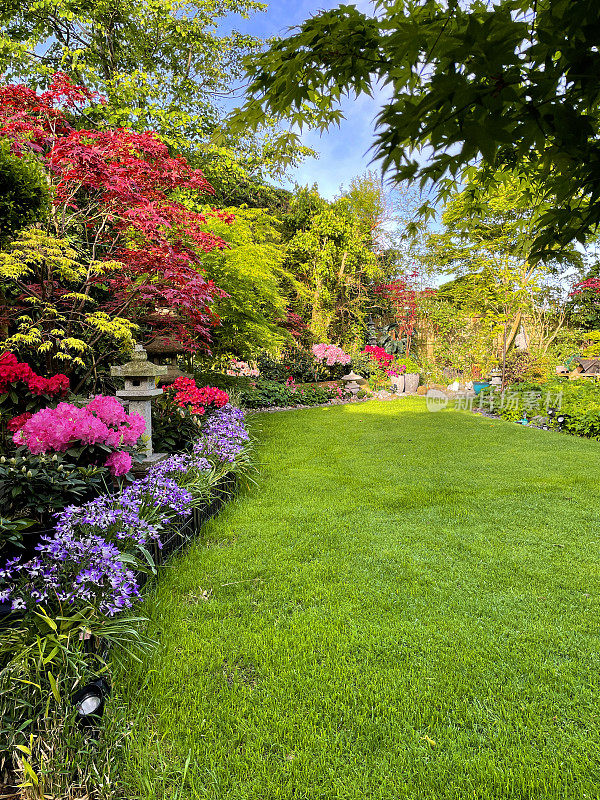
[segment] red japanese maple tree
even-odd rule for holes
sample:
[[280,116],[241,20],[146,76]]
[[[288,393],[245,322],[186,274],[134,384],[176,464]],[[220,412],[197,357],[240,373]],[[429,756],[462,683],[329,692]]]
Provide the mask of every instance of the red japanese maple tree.
[[25,86],[11,84],[0,87],[0,136],[9,137],[14,154],[35,153],[47,170],[52,202],[51,224],[58,238],[75,233],[85,244],[90,260],[115,263],[102,282],[110,288],[110,297],[103,309],[144,322],[157,310],[169,310],[171,314],[155,315],[191,351],[210,341],[210,329],[219,321],[210,309],[213,300],[224,293],[202,275],[202,254],[227,246],[224,240],[207,231],[207,216],[216,215],[228,223],[233,217],[214,209],[207,214],[189,210],[180,197],[184,190],[210,195],[215,193],[201,170],[192,168],[182,157],[172,157],[163,142],[152,133],[139,133],[124,129],[99,130],[74,127],[85,122],[85,109],[90,102],[103,102],[96,94],[71,83],[66,75],[57,73],[47,91],[39,93]]
[[409,275],[402,276],[388,283],[375,286],[373,291],[380,298],[390,304],[395,317],[400,338],[406,338],[406,354],[409,354],[413,335],[417,319],[417,303],[418,293],[410,284],[416,280],[418,273],[414,272]]
[[419,314],[420,302],[433,293],[432,289],[420,290],[414,287],[420,277],[417,269],[412,272],[399,277],[388,283],[375,286],[373,290],[376,295],[390,306],[396,321],[399,338],[406,338],[406,355],[410,353],[413,337]]
[[570,293],[570,296],[576,296],[586,291],[596,292],[600,297],[600,278],[589,278],[576,284],[575,285]]

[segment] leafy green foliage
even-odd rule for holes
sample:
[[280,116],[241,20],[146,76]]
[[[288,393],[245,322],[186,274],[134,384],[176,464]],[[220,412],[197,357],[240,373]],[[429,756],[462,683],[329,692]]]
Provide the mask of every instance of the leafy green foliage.
[[8,325],[2,345],[37,367],[41,366],[46,373],[77,374],[85,379],[96,372],[100,366],[116,362],[133,348],[133,332],[138,327],[128,319],[98,310],[98,300],[108,295],[107,287],[102,285],[102,280],[121,270],[124,265],[111,261],[89,261],[78,252],[68,239],[60,239],[37,228],[28,228],[13,241],[7,251],[0,254],[0,308]]
[[594,261],[587,269],[582,281],[584,285],[580,290],[570,295],[569,299],[566,305],[566,310],[570,326],[577,327],[587,331],[592,331],[600,328],[600,304],[598,292],[595,288],[586,288],[585,285],[588,281],[600,278],[600,263]]
[[299,348],[290,348],[283,351],[279,356],[275,357],[265,353],[260,355],[257,359],[257,365],[262,379],[271,381],[285,381],[290,378],[298,382],[305,382],[325,380],[330,377],[329,370],[323,363],[316,360],[313,354]]
[[274,407],[310,406],[328,403],[332,399],[338,399],[341,391],[337,388],[333,388],[305,385],[297,387],[274,381],[258,380],[255,386],[248,388],[240,388],[239,393],[242,406],[251,409]]
[[505,383],[511,384],[515,383],[526,382],[545,381],[549,375],[550,369],[549,360],[526,351],[520,351],[514,350],[507,356],[505,365],[504,378]]
[[582,267],[582,254],[572,245],[557,258],[548,257],[545,261],[532,262],[531,255],[535,209],[532,205],[532,196],[539,187],[523,185],[508,174],[498,175],[498,184],[486,189],[483,198],[479,193],[485,189],[480,179],[473,180],[469,186],[451,197],[442,214],[443,232],[429,235],[427,259],[431,270],[475,279],[455,286],[468,290],[471,296],[456,297],[462,304],[489,314],[494,308],[498,316],[512,314],[538,298],[547,279],[561,277],[565,272]]
[[182,418],[170,414],[162,413],[153,405],[153,447],[156,453],[176,453],[188,451],[198,433],[198,425],[190,418]]
[[[422,309],[422,316],[427,332],[432,336],[431,355],[434,368],[453,367],[468,376],[472,374],[474,368],[482,368],[485,373],[498,360],[498,340],[499,328],[496,316],[477,312],[471,305],[474,299],[481,295],[478,290],[472,293],[470,287],[463,285],[472,282],[473,278],[460,278],[442,286],[439,291],[427,298]],[[488,285],[486,292],[491,293],[493,289]]]
[[28,518],[24,518],[10,519],[0,515],[0,554],[4,555],[3,550],[9,548],[16,551],[23,547],[24,543],[24,537],[28,529],[35,525],[35,520]]
[[290,340],[290,336],[277,322],[285,320],[288,301],[287,292],[290,286],[302,290],[290,271],[283,266],[284,252],[281,242],[281,226],[277,219],[261,209],[226,209],[224,213],[233,212],[235,217],[232,223],[211,220],[211,231],[227,240],[229,246],[224,250],[207,254],[204,260],[206,275],[225,293],[224,297],[215,301],[213,308],[220,321],[211,350],[213,359],[226,358],[233,355],[250,361],[262,350],[275,351]]
[[190,450],[194,441],[198,437],[201,426],[201,419],[196,415],[177,407],[170,396],[165,393],[152,403],[152,428],[153,448],[155,452],[172,454]]
[[291,191],[274,186],[265,179],[265,172],[268,176],[271,169],[270,162],[264,155],[241,154],[229,148],[210,146],[199,146],[190,159],[201,168],[207,179],[215,191],[215,203],[219,206],[246,206],[250,208],[263,208],[276,215],[286,209],[291,197]]
[[367,286],[381,275],[381,267],[372,249],[371,233],[365,229],[364,223],[355,213],[348,199],[343,197],[332,203],[325,202],[314,189],[298,189],[290,203],[289,210],[284,216],[284,239],[287,245],[285,266],[302,285],[302,289],[296,288],[290,306],[306,320],[316,342],[336,341],[343,347],[362,341],[365,327],[366,304],[364,298]]
[[39,527],[52,527],[52,515],[69,505],[79,505],[87,499],[100,493],[106,486],[106,482],[109,477],[108,470],[97,466],[78,466],[73,463],[73,458],[62,454],[44,455],[35,455],[27,453],[10,457],[0,456],[0,505],[5,515],[12,518],[33,518]]
[[[268,50],[247,61],[250,80],[247,103],[232,121],[239,127],[259,124],[266,113],[325,129],[341,119],[340,101],[348,94],[372,94],[381,83],[390,94],[377,120],[375,155],[397,179],[419,180],[422,186],[433,180],[442,197],[467,178],[474,164],[483,163],[486,185],[495,180],[494,173],[500,165],[539,182],[550,207],[536,216],[534,252],[539,255],[590,235],[600,220],[599,55],[597,44],[597,3],[593,0],[537,2],[530,0],[501,0],[492,4],[436,0],[378,0],[371,16],[348,4],[317,14],[285,38],[274,41]],[[426,146],[432,155],[419,161],[416,152]],[[433,214],[431,206],[425,203],[423,213]]]
[[66,608],[54,618],[43,609],[8,627],[5,623],[0,624],[0,769],[5,777],[22,777],[25,789],[37,792],[50,786],[67,796],[74,784],[103,782],[112,773],[109,766],[104,767],[102,780],[98,774],[98,751],[107,747],[106,741],[119,725],[110,720],[106,722],[102,737],[91,746],[89,733],[78,726],[71,698],[74,691],[100,675],[108,679],[110,666],[104,658],[109,647],[115,663],[125,654],[134,661],[152,649],[153,644],[138,628],[146,620],[122,617],[114,620],[99,616],[92,607],[75,612]]
[[435,334],[436,359],[442,364],[468,370],[471,364],[489,363],[492,358],[502,362],[504,347],[509,353],[523,326],[527,327],[532,351],[543,357],[565,321],[564,309],[555,287],[570,272],[577,272],[582,266],[581,253],[571,246],[566,247],[560,258],[533,261],[531,254],[534,214],[530,202],[532,190],[506,175],[500,183],[486,193],[484,202],[477,195],[483,184],[476,181],[451,198],[442,215],[443,230],[428,237],[425,259],[429,271],[454,275],[453,279],[440,287],[437,293],[425,303],[424,321]]
[[18,231],[43,219],[47,214],[49,206],[49,196],[43,173],[33,158],[18,158],[10,153],[8,141],[0,141],[0,248],[5,247]]
[[[492,404],[499,415],[510,421],[516,421],[525,418],[530,420],[537,416],[549,425],[571,434],[600,440],[600,384],[592,379],[580,379],[571,381],[563,379],[556,379],[547,381],[533,381],[511,385],[506,392],[511,402],[500,403],[497,401]],[[490,393],[488,389],[484,394],[484,404],[486,395],[489,399]],[[554,409],[555,413],[548,416],[548,409]]]
[[[202,162],[216,158],[237,161],[236,171],[248,173],[237,195],[273,192],[263,186],[266,177],[278,177],[313,151],[302,144],[298,136],[282,130],[271,120],[265,120],[258,133],[250,131],[235,135],[223,122],[222,100],[243,77],[242,56],[259,50],[262,40],[231,28],[229,21],[234,14],[247,18],[266,9],[266,4],[252,0],[105,0],[91,4],[72,0],[29,0],[4,3],[0,12],[0,65],[7,80],[19,80],[38,87],[44,87],[54,71],[64,72],[74,81],[99,92],[108,102],[88,110],[87,117],[97,127],[126,127],[142,132],[153,129],[172,148]],[[235,202],[237,198],[229,197],[225,203]]]
[[29,82],[40,85],[55,71],[64,71],[74,80],[98,91],[108,99],[107,107],[96,112],[112,126],[133,128],[142,131],[152,129],[180,145],[213,129],[219,115],[216,97],[240,77],[241,56],[258,47],[258,39],[233,31],[225,36],[215,31],[219,22],[230,13],[251,14],[264,8],[264,4],[250,0],[227,0],[190,2],[186,0],[148,0],[132,3],[127,0],[104,0],[91,4],[68,0],[27,1],[5,4],[1,15],[3,72],[10,78],[27,78]]
[[224,372],[206,369],[199,369],[194,371],[194,379],[197,386],[213,386],[228,392],[235,391],[241,387],[250,387],[250,378],[243,376],[233,375],[229,375]]

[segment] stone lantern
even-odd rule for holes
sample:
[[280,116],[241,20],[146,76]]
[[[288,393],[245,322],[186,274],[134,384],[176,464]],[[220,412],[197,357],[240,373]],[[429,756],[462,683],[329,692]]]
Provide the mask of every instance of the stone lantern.
[[490,384],[496,391],[502,387],[502,370],[498,369],[490,370],[489,376]]
[[350,391],[353,395],[357,395],[360,390],[362,385],[366,384],[367,382],[363,377],[351,371],[351,372],[341,378],[344,381],[346,389]]
[[156,387],[156,378],[163,375],[167,372],[167,367],[154,364],[148,361],[146,350],[141,345],[137,344],[134,349],[133,357],[131,361],[123,365],[111,367],[111,376],[123,378],[125,383],[124,389],[116,392],[117,396],[128,405],[128,411],[142,416],[146,424],[145,436],[147,437],[144,449],[145,456],[142,466],[146,467],[166,456],[162,454],[153,453],[152,438],[151,400],[163,394],[163,390]]
[[177,356],[185,351],[178,339],[174,336],[166,335],[156,336],[145,345],[149,360],[155,363],[162,362],[166,367],[166,372],[163,376],[159,377],[158,386],[164,386],[172,384],[176,379],[182,377],[189,378],[193,378],[193,375],[180,369],[177,363]]

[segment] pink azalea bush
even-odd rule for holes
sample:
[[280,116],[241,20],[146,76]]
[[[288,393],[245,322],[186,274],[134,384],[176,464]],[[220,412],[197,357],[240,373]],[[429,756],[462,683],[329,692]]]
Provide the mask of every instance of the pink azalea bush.
[[235,376],[258,377],[259,375],[259,370],[255,367],[250,366],[247,362],[235,359],[232,359],[226,371],[227,375]]
[[105,465],[110,471],[113,476],[118,477],[127,474],[130,470],[132,466],[132,457],[127,451],[115,451],[109,455],[105,463]]
[[[14,433],[13,440],[16,445],[25,445],[33,455],[50,452],[66,452],[70,447],[102,445],[118,450],[136,445],[140,437],[145,432],[145,420],[139,415],[126,413],[116,397],[98,395],[85,406],[81,408],[66,402],[59,403],[56,408],[45,408],[33,415]],[[113,475],[125,474],[131,466],[131,456],[127,453],[110,453],[105,465],[111,470]]]
[[312,350],[315,359],[331,367],[337,364],[346,365],[351,362],[351,356],[335,345],[322,343],[320,344],[313,345]]

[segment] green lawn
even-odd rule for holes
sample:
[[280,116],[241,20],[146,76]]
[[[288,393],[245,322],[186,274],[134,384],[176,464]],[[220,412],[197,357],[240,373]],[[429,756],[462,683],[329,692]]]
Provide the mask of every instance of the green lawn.
[[263,415],[252,418],[261,470],[257,485],[226,508],[185,556],[174,561],[147,604],[160,647],[142,668],[132,666],[117,702],[125,702],[134,725],[122,766],[125,798],[272,800],[354,800],[528,798],[600,798],[600,675],[598,601],[600,594],[600,443],[452,411],[428,414],[421,399],[403,400]]

